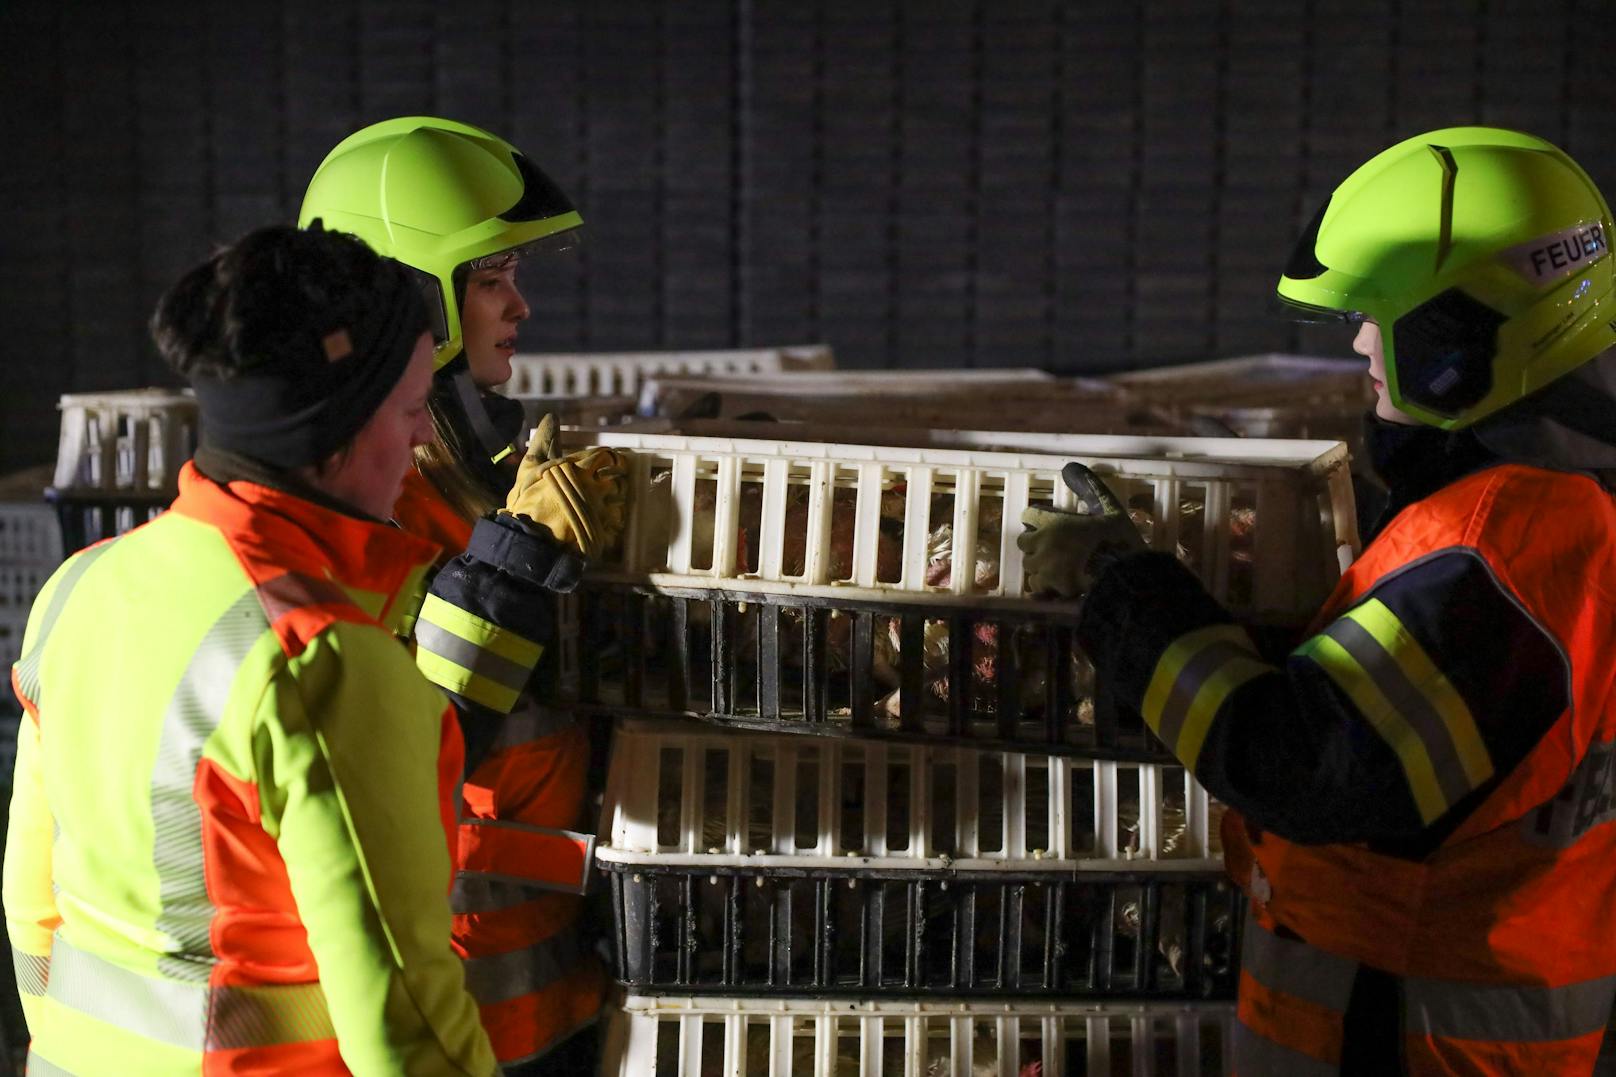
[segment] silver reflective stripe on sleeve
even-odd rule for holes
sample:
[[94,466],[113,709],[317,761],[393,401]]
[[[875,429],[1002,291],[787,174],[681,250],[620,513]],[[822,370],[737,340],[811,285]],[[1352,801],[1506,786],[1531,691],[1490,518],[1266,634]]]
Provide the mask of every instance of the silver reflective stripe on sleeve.
[[46,995],[50,971],[50,958],[26,953],[12,947],[14,973],[19,993],[36,996]]
[[502,954],[466,959],[464,963],[466,987],[479,1003],[486,1006],[514,999],[546,989],[560,980],[581,958],[585,952],[575,933],[566,933],[526,948]]
[[530,668],[462,638],[430,621],[418,620],[415,629],[415,639],[418,646],[495,683],[518,692],[522,690],[532,672]]
[[269,1046],[331,1039],[335,1033],[322,987],[317,983],[292,985],[248,985],[215,987],[211,989],[210,1027],[206,1046],[210,1050],[225,1050],[257,1046]]
[[214,960],[210,934],[214,911],[204,873],[201,812],[194,795],[196,773],[206,742],[223,717],[236,674],[252,646],[270,628],[257,593],[248,589],[217,619],[200,642],[174,692],[165,715],[151,785],[151,803],[154,832],[154,865],[158,873],[161,908],[154,926],[173,943],[176,952],[159,959],[163,974],[191,982],[207,982]]
[[1616,994],[1616,975],[1553,988],[1544,986],[1496,986],[1412,977],[1403,980],[1408,1033],[1471,1040],[1527,1043],[1575,1039],[1602,1030],[1609,1019]]
[[1237,1022],[1233,1034],[1233,1052],[1234,1073],[1240,1077],[1337,1077],[1340,1072],[1339,1066],[1324,1062],[1258,1035],[1242,1023]]
[[1241,968],[1265,987],[1340,1013],[1345,1013],[1358,969],[1357,963],[1328,953],[1303,941],[1282,938],[1262,927],[1248,910],[1245,924]]
[[209,987],[144,975],[73,947],[58,937],[54,942],[47,996],[64,1006],[124,1030],[160,1042],[197,1051],[233,1049],[329,1039],[335,1035],[321,986],[315,983],[274,986]]

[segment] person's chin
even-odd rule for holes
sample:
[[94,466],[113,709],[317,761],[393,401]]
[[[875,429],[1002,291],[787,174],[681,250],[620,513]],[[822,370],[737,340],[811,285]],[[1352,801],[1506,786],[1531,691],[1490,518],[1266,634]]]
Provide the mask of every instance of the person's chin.
[[501,351],[496,351],[491,355],[481,358],[473,367],[471,372],[474,383],[481,389],[492,390],[510,380],[513,373],[511,356]]
[[1387,397],[1383,396],[1378,399],[1374,412],[1377,418],[1385,422],[1401,425],[1412,426],[1422,425],[1419,420],[1396,408]]

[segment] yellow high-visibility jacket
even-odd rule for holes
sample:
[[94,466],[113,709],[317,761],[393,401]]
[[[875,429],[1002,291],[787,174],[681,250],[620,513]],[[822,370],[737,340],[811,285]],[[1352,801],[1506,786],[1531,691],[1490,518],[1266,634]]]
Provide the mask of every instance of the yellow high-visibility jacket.
[[29,1072],[50,1074],[389,1073],[492,1075],[497,1065],[450,943],[450,865],[463,746],[446,697],[421,675],[391,629],[436,550],[390,527],[357,519],[250,482],[215,483],[188,466],[173,510],[134,532],[81,552],[61,567],[37,599],[13,681],[25,705],[4,867],[3,905],[32,1039]]

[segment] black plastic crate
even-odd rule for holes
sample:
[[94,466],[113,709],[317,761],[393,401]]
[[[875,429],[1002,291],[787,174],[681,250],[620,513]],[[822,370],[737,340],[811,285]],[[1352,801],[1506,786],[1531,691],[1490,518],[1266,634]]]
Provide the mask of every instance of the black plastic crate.
[[70,553],[107,538],[122,534],[155,518],[168,508],[174,496],[171,492],[144,494],[128,490],[103,490],[63,491],[52,488],[46,491],[46,499],[56,508],[61,529],[63,549]]
[[1075,644],[1071,609],[1026,603],[1015,609],[833,599],[810,595],[672,588],[653,589],[614,583],[585,583],[571,605],[582,660],[577,663],[576,701],[593,711],[611,714],[677,716],[757,729],[867,738],[937,741],[988,748],[1088,755],[1098,758],[1151,760],[1170,758],[1140,719],[1094,699],[1092,670]]
[[1232,999],[1236,984],[1242,898],[1226,880],[1200,872],[1083,873],[989,872],[929,873],[838,868],[760,870],[729,866],[669,865],[665,858],[598,860],[611,879],[617,976],[633,991],[749,995],[772,993],[892,997],[997,995],[1189,1000]]

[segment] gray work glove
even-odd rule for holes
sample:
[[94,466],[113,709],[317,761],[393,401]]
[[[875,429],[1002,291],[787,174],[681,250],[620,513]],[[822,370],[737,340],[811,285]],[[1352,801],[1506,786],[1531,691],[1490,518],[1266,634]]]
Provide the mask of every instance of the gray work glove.
[[1033,506],[1025,510],[1020,519],[1026,530],[1016,540],[1024,555],[1026,589],[1030,594],[1053,593],[1069,599],[1087,591],[1106,564],[1120,554],[1145,548],[1144,542],[1121,503],[1105,483],[1087,467],[1074,461],[1063,468],[1062,479],[1080,501],[1078,512]]

